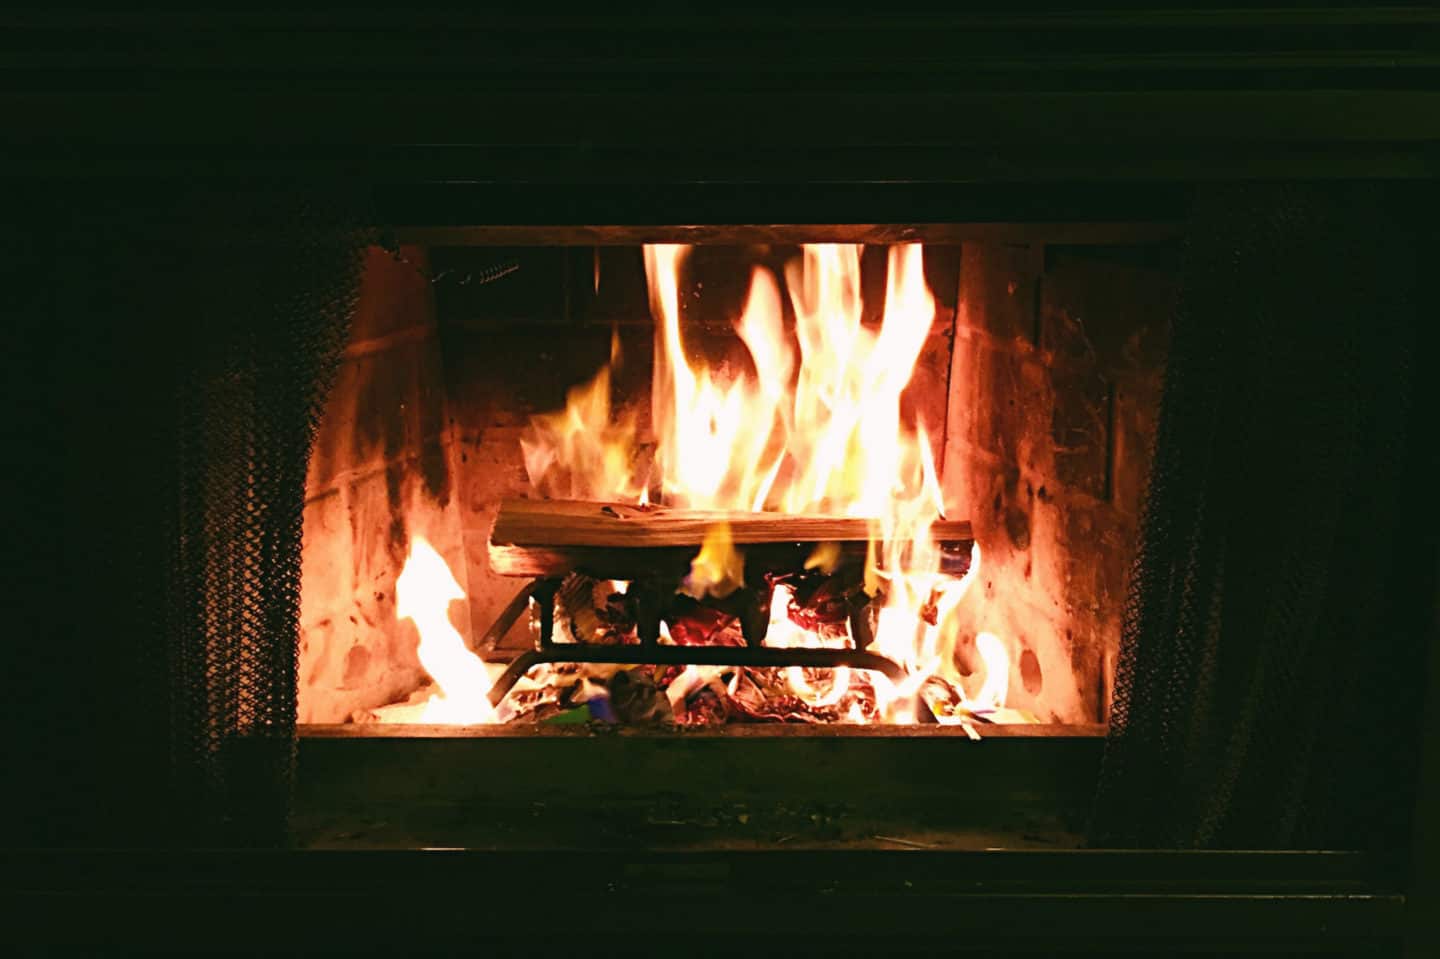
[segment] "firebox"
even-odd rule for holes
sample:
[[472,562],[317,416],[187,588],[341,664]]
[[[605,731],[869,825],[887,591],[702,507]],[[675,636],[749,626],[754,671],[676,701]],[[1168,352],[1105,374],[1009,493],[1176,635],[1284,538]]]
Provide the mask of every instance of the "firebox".
[[783,14],[746,22],[688,9],[554,18],[524,12],[350,11],[334,32],[303,15],[254,10],[224,20],[39,12],[13,22],[0,169],[12,186],[0,267],[15,302],[6,377],[18,438],[7,688],[20,699],[4,887],[18,937],[54,947],[281,948],[663,953],[1281,951],[1427,954],[1424,903],[1434,892],[1436,549],[1433,356],[1425,269],[1436,257],[1434,13],[1392,7],[1164,12]]

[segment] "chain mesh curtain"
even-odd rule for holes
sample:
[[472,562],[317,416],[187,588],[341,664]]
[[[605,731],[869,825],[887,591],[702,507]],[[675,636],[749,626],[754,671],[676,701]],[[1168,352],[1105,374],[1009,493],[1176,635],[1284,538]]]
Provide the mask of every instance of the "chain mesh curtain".
[[55,184],[15,200],[5,237],[3,272],[18,349],[5,358],[13,415],[24,431],[22,488],[11,509],[12,556],[20,560],[5,659],[22,723],[9,748],[22,810],[9,821],[13,844],[165,842],[255,844],[282,840],[293,765],[302,509],[308,457],[319,412],[355,306],[361,250],[369,238],[350,211],[364,208],[321,187],[268,188],[128,182],[96,185]]
[[1415,678],[1423,661],[1423,632],[1404,618],[1415,602],[1403,552],[1415,540],[1406,525],[1408,439],[1414,430],[1419,242],[1408,207],[1378,184],[1213,186],[1200,191],[1189,228],[1182,289],[1137,560],[1132,575],[1110,734],[1093,823],[1094,844],[1187,847],[1379,846],[1403,824],[1409,758],[1415,747]]
[[177,383],[177,527],[167,626],[176,786],[219,819],[201,826],[227,825],[241,841],[277,839],[286,814],[294,761],[302,512],[308,458],[326,390],[343,347],[356,303],[362,234],[344,223],[336,209],[309,198],[264,196],[254,206],[207,200],[202,216],[215,222],[190,285],[198,309],[187,345],[191,357]]

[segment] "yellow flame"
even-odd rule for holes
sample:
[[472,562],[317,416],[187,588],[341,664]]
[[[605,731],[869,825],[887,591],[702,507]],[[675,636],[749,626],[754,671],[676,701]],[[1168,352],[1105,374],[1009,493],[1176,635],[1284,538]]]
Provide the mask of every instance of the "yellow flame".
[[729,595],[744,584],[744,557],[733,545],[731,529],[729,523],[718,523],[708,527],[700,551],[692,561],[690,573],[681,585],[680,590],[698,600],[708,595],[721,598]]
[[838,566],[841,558],[841,549],[838,543],[831,541],[817,543],[804,565],[805,570],[816,569],[827,575],[832,574]]
[[412,541],[411,553],[396,582],[396,618],[413,620],[419,634],[417,653],[420,663],[438,688],[419,713],[418,721],[430,723],[473,724],[494,722],[497,717],[488,697],[492,683],[483,661],[466,647],[461,635],[449,621],[450,602],[466,599],[466,595],[443,558],[426,540],[418,537]]

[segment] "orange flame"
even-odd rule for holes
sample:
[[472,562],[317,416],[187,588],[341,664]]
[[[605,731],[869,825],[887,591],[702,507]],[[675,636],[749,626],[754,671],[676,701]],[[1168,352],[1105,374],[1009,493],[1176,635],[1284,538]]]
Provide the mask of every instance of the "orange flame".
[[613,410],[611,398],[611,377],[622,356],[617,332],[612,334],[610,361],[589,382],[573,388],[567,393],[567,406],[561,411],[532,417],[529,434],[521,439],[522,456],[532,486],[544,495],[556,498],[630,500],[640,496],[643,486],[635,476],[637,424],[634,410]]

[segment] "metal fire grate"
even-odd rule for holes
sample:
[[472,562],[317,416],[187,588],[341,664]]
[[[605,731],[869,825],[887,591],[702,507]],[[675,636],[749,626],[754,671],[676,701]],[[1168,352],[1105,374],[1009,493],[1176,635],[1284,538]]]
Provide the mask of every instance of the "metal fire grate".
[[[763,667],[853,668],[876,671],[897,682],[905,678],[902,666],[872,650],[874,603],[861,586],[870,530],[867,520],[836,516],[706,512],[571,501],[511,500],[502,503],[488,544],[491,569],[502,574],[532,576],[480,642],[491,646],[507,633],[532,601],[539,605],[540,627],[535,648],[521,652],[491,687],[490,701],[497,706],[525,673],[543,663],[579,663]],[[744,581],[723,598],[708,597],[698,603],[738,620],[744,645],[660,644],[662,622],[676,613],[677,591],[707,533],[715,524],[724,524],[746,549]],[[631,581],[625,600],[630,607],[639,644],[621,644],[555,643],[556,607],[567,575]],[[814,587],[822,581],[833,587],[828,615],[837,624],[847,623],[855,648],[764,647],[774,584],[804,578]],[[968,521],[941,521],[932,527],[944,572],[960,577],[969,570],[972,535]],[[832,567],[826,574],[810,568],[808,560],[822,541],[834,547]]]

